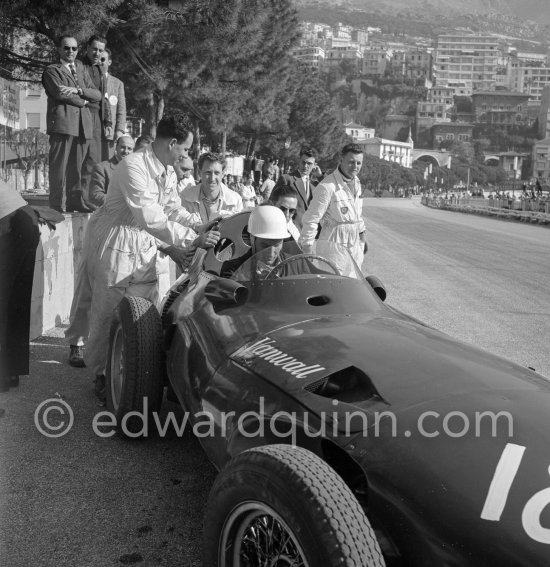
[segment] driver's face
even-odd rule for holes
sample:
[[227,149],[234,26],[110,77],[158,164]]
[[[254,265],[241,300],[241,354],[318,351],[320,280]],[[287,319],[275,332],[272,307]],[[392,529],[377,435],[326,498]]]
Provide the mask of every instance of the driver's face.
[[268,254],[267,252],[262,259],[265,263],[271,266],[276,262],[283,245],[283,239],[266,239],[257,237],[253,237],[253,253],[256,254],[266,249],[271,248]]

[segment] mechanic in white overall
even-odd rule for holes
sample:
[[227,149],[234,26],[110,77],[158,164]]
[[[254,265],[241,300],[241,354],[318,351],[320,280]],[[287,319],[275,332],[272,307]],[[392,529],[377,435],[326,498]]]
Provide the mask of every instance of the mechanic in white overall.
[[305,253],[310,253],[320,224],[321,228],[316,248],[316,253],[324,256],[331,260],[340,268],[350,265],[341,258],[335,257],[336,253],[334,248],[329,246],[323,247],[323,243],[334,242],[348,249],[356,263],[361,267],[366,246],[365,229],[362,213],[361,184],[357,176],[361,168],[363,160],[363,149],[357,144],[351,143],[343,147],[338,168],[322,180],[314,190],[312,200],[302,219],[302,230],[300,236],[299,243]]
[[89,235],[88,268],[93,275],[89,338],[84,357],[86,366],[95,374],[95,393],[102,402],[105,396],[104,389],[110,326],[114,310],[124,296],[140,296],[156,302],[164,279],[169,279],[169,260],[156,252],[162,252],[178,263],[184,263],[197,247],[207,248],[216,245],[220,233],[210,229],[214,222],[203,225],[199,215],[193,215],[182,206],[177,190],[177,177],[173,168],[174,163],[186,157],[193,141],[192,126],[186,116],[178,114],[162,118],[158,125],[156,138],[150,146],[125,158],[114,171],[104,205],[94,215],[94,221]]

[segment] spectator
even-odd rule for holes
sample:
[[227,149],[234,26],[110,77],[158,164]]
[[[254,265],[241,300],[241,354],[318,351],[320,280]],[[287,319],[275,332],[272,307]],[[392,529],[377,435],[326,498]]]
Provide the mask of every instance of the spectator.
[[177,191],[177,178],[173,168],[174,163],[186,157],[193,141],[192,126],[185,115],[164,116],[157,126],[157,136],[150,146],[125,158],[114,171],[104,205],[98,212],[92,233],[87,235],[94,244],[90,249],[86,267],[93,276],[89,339],[84,358],[86,364],[95,376],[95,393],[103,403],[105,396],[105,368],[107,361],[108,338],[113,310],[124,296],[137,295],[157,302],[160,287],[169,276],[168,261],[156,253],[160,251],[169,256],[179,265],[185,264],[196,247],[208,248],[215,245],[220,237],[218,231],[207,231],[209,225],[202,225],[199,216],[191,214],[182,206]]
[[148,147],[153,141],[153,137],[149,135],[143,135],[138,137],[135,144],[134,151],[135,152],[142,150],[144,148]]
[[19,385],[19,376],[29,374],[29,335],[31,299],[36,249],[40,239],[37,216],[34,211],[19,194],[0,180],[0,393]]
[[124,134],[117,139],[115,153],[113,157],[109,159],[96,164],[93,171],[90,189],[90,198],[92,203],[98,207],[104,203],[110,180],[113,171],[120,161],[134,151],[134,143],[133,139],[130,135]]
[[275,184],[278,180],[280,175],[280,170],[277,159],[275,159],[273,163],[273,168],[272,166],[273,172],[273,179],[275,182]]
[[177,190],[181,200],[182,193],[186,187],[196,185],[195,179],[193,175],[194,166],[192,158],[187,157],[175,163],[174,164],[174,170],[175,170],[178,182],[177,186]]
[[257,154],[255,159],[253,163],[254,163],[253,170],[253,178],[255,186],[256,187],[260,186],[262,174],[262,170],[264,162],[260,154]]
[[82,67],[87,74],[97,90],[102,94],[99,102],[92,102],[88,105],[92,119],[92,135],[86,156],[82,168],[82,183],[84,196],[88,196],[91,182],[92,172],[95,164],[103,160],[102,153],[102,142],[106,131],[112,135],[113,129],[113,124],[111,116],[111,106],[108,99],[107,90],[107,68],[105,57],[106,40],[102,37],[93,34],[88,41],[86,47],[86,52],[81,62],[77,62],[77,67]]
[[285,185],[281,185],[271,193],[271,197],[268,203],[280,209],[285,216],[287,223],[287,229],[294,240],[298,241],[300,233],[293,221],[296,214],[298,200],[299,196],[294,188]]
[[252,184],[252,174],[249,174],[244,177],[240,195],[242,199],[244,209],[248,209],[253,208],[256,204],[256,193],[254,188]]
[[217,154],[209,152],[200,155],[198,163],[201,179],[199,185],[187,186],[181,194],[182,205],[191,213],[200,215],[201,221],[205,223],[220,217],[230,216],[243,210],[243,203],[241,197],[222,183],[223,169],[225,164],[223,159]]
[[272,191],[275,186],[275,182],[273,179],[273,169],[268,169],[266,173],[266,178],[259,190],[261,196],[264,202],[269,201],[270,197]]
[[60,212],[91,212],[92,208],[86,205],[87,194],[82,183],[81,172],[83,164],[89,149],[90,140],[93,136],[92,127],[92,116],[88,107],[92,104],[98,104],[101,99],[101,94],[81,67],[75,65],[77,47],[77,40],[71,36],[62,36],[59,40],[57,49],[61,62],[47,66],[42,76],[42,82],[47,94],[47,132],[50,136],[49,163],[49,184],[50,190],[49,201],[50,207]]
[[[317,187],[309,208],[303,216],[303,224],[299,242],[306,253],[310,251],[318,231],[318,224],[322,225],[319,235],[318,251],[322,249],[322,241],[335,242],[347,248],[360,268],[362,264],[366,245],[364,221],[362,215],[361,185],[357,176],[362,166],[363,158],[363,149],[357,144],[352,143],[346,145],[342,150],[340,162],[337,170],[326,177]],[[338,258],[331,257],[328,253],[329,258],[338,265]]]
[[105,160],[112,158],[115,153],[115,143],[118,138],[126,133],[126,105],[124,83],[119,79],[108,72],[112,62],[112,55],[110,49],[105,48],[105,60],[104,64],[106,68],[105,76],[106,76],[105,82],[107,100],[110,106],[110,114],[112,126],[104,126],[102,140],[102,159]]
[[297,214],[294,222],[300,231],[302,226],[302,216],[307,209],[312,198],[312,193],[310,185],[310,174],[316,163],[315,152],[310,148],[305,146],[301,148],[299,164],[298,168],[292,174],[283,174],[279,179],[275,187],[282,185],[288,185],[294,188],[297,192],[299,196]]

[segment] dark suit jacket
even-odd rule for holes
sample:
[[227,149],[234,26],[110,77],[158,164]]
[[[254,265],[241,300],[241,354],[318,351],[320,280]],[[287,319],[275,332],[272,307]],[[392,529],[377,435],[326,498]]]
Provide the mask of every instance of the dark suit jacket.
[[[84,73],[81,66],[75,65],[79,83],[78,86],[69,69],[61,63],[57,63],[48,66],[43,73],[42,82],[47,94],[47,134],[64,134],[75,136],[82,134],[88,139],[92,139],[92,121],[90,112],[85,101],[92,101],[96,102],[101,100],[101,93],[94,86],[87,73]],[[82,96],[76,94],[67,96],[61,95],[58,89],[60,85],[82,88],[83,92]]]
[[114,155],[113,158],[95,164],[92,174],[89,191],[92,204],[100,206],[104,203],[109,184],[114,170],[120,161]]
[[303,181],[301,175],[298,171],[295,171],[291,174],[284,174],[280,176],[272,192],[280,186],[285,185],[293,187],[299,195],[297,206],[296,216],[293,220],[297,228],[301,231],[302,225],[302,217],[311,200],[313,186],[310,180],[310,197],[309,201],[307,200]]

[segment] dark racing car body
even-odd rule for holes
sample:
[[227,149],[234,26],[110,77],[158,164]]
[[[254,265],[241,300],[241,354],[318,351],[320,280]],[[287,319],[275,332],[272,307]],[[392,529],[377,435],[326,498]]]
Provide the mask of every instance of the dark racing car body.
[[[210,251],[205,261],[197,258],[189,273],[176,284],[162,305],[162,332],[169,387],[197,425],[201,423],[212,431],[199,439],[210,460],[220,469],[247,449],[274,444],[293,444],[313,452],[340,476],[365,510],[389,565],[442,566],[541,566],[550,564],[550,453],[547,425],[550,414],[550,384],[534,372],[456,340],[387,306],[365,279],[339,269],[337,273],[309,258],[310,266],[301,273],[255,277],[254,265],[229,279],[218,277],[221,261]],[[234,257],[246,249],[238,236],[244,220],[238,215],[222,223],[222,232],[231,242]]]

